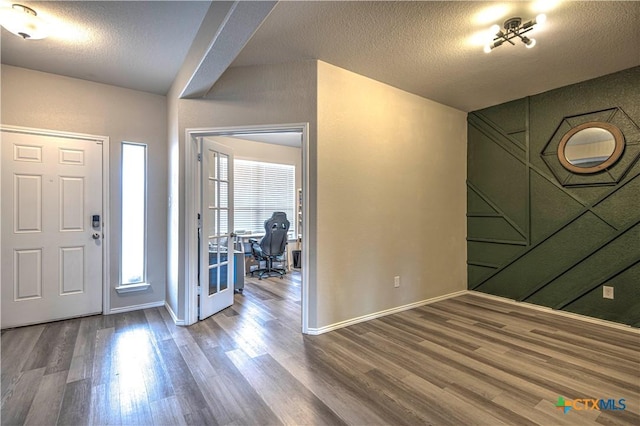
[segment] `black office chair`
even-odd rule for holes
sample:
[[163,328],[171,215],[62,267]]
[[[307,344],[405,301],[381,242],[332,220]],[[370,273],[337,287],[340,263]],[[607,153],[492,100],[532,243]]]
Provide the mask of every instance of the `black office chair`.
[[265,275],[279,274],[280,278],[286,273],[285,267],[274,267],[274,262],[284,262],[284,256],[288,239],[288,233],[290,224],[284,212],[274,212],[271,218],[264,222],[265,234],[261,240],[250,239],[252,254],[260,266],[261,261],[265,261],[265,268],[259,268],[251,272],[252,277],[257,272],[260,280]]

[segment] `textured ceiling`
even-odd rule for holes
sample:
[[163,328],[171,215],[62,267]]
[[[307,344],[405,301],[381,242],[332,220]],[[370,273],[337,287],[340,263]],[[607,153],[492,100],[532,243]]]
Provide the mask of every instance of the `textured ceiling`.
[[[419,95],[465,111],[475,110],[632,67],[640,64],[640,1],[619,2],[599,1],[575,2],[426,2],[280,2],[231,66],[286,62],[304,59],[319,59]],[[473,35],[495,23],[502,24],[508,17],[519,16],[526,20],[534,18],[541,9],[547,9],[548,20],[544,27],[529,33],[539,42],[535,48],[527,49],[520,42],[515,46],[505,44],[488,54],[484,53],[481,44],[472,44]],[[482,19],[492,9],[494,19]]]
[[[1,41],[1,63],[160,94],[166,94],[183,61],[211,2],[195,1],[26,1],[20,3],[34,8],[41,17],[52,23],[54,35],[45,39],[24,41],[2,28]],[[3,7],[8,2],[2,1]]]
[[[548,21],[544,28],[536,28],[531,34],[539,43],[534,49],[525,49],[522,44],[501,46],[489,54],[483,53],[481,44],[471,42],[474,34],[510,17],[533,18],[537,12],[534,2],[433,2],[282,2],[278,4],[237,57],[223,59],[237,66],[318,59],[464,111],[470,111],[640,65],[640,1],[610,2],[606,1],[562,2],[547,11]],[[182,1],[120,2],[85,1],[65,2],[25,2],[43,16],[70,25],[71,30],[45,40],[23,41],[2,29],[2,63],[161,94],[166,93],[185,57],[208,8],[209,2]],[[503,12],[493,14],[493,19],[481,19],[481,14],[491,8]]]

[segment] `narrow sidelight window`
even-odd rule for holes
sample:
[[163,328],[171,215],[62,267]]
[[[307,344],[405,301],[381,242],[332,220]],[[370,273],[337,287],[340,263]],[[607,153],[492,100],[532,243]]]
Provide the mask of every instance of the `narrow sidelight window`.
[[121,277],[121,285],[144,283],[146,279],[146,224],[147,146],[142,144],[122,142],[122,180],[121,184],[122,194],[122,216]]

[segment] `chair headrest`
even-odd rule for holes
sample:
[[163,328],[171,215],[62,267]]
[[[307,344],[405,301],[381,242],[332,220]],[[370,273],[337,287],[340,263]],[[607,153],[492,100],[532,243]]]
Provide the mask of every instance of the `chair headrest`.
[[287,233],[290,226],[290,223],[287,218],[285,212],[274,212],[270,218],[264,222],[264,227],[266,232],[272,232],[276,230],[283,230]]

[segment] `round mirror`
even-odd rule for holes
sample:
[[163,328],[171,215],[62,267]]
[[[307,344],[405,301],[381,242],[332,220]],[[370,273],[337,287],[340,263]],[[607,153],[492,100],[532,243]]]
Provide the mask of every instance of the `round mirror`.
[[609,123],[599,122],[589,122],[573,128],[562,137],[558,149],[558,157],[562,165],[567,169],[575,173],[594,173],[606,169],[615,163],[620,157],[624,148],[624,138],[620,130],[615,126]]

